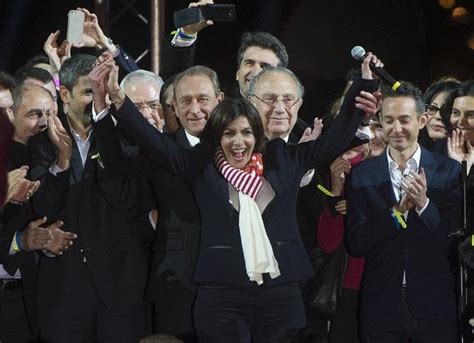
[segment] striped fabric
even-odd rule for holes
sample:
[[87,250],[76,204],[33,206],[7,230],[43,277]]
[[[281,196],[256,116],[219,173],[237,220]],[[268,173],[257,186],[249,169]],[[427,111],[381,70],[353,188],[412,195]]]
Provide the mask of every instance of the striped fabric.
[[261,176],[263,173],[262,155],[258,153],[253,153],[249,165],[243,170],[232,167],[227,161],[221,149],[217,148],[215,155],[215,163],[217,168],[227,181],[235,187],[238,191],[248,195],[253,199],[258,195],[263,185]]

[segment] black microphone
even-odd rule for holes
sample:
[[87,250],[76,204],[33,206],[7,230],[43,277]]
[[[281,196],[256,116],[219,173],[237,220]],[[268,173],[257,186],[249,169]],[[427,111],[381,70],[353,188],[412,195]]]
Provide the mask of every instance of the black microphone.
[[[380,79],[391,87],[393,91],[397,91],[400,87],[402,85],[401,82],[396,80],[386,72],[383,68],[377,67],[374,63],[370,61],[369,65],[372,72],[377,75]],[[362,62],[367,55],[367,54],[364,48],[360,46],[354,46],[351,51],[351,54],[354,59]]]

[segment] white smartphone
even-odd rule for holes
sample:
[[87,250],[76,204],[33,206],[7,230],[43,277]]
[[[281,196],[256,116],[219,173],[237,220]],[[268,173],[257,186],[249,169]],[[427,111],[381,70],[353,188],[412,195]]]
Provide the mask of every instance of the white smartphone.
[[85,17],[83,12],[76,10],[69,10],[68,15],[67,40],[74,45],[81,44],[83,37],[84,19]]

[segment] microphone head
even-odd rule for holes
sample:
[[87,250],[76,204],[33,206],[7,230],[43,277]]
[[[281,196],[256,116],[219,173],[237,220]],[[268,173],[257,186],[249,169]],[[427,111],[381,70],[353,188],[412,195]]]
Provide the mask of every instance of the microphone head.
[[365,49],[363,47],[359,46],[354,46],[351,51],[351,54],[354,59],[358,61],[362,60],[366,53]]

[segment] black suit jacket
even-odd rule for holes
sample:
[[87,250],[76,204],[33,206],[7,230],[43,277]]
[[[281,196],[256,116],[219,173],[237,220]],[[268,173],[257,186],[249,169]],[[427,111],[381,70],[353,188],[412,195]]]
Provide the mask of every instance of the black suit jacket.
[[[78,237],[73,246],[60,257],[52,258],[41,257],[39,270],[38,297],[40,307],[47,307],[70,303],[70,301],[86,301],[90,299],[81,299],[82,289],[78,289],[78,268],[83,268],[83,262],[86,258],[88,269],[98,296],[107,306],[132,304],[142,301],[146,278],[147,268],[143,249],[138,240],[134,222],[140,215],[137,206],[138,201],[136,184],[134,180],[112,172],[103,166],[98,158],[91,158],[98,153],[97,143],[92,132],[91,145],[84,168],[75,140],[73,139],[73,154],[71,159],[70,188],[59,217],[65,224],[66,230],[76,233]],[[45,141],[34,146],[37,163],[33,171],[39,175],[49,169],[57,154],[52,144]],[[67,121],[63,115],[61,119],[66,130],[71,131]],[[71,300],[71,294],[76,297]]]
[[397,229],[389,210],[396,202],[390,179],[386,154],[367,160],[352,170],[348,190],[348,205],[347,240],[351,253],[355,256],[366,258],[365,274],[363,279],[361,305],[361,319],[364,324],[373,323],[379,320],[392,320],[396,318],[397,310],[400,305],[403,270],[405,270],[408,299],[408,305],[414,317],[422,319],[441,318],[456,318],[456,307],[453,276],[448,256],[449,239],[448,234],[458,223],[460,208],[460,197],[459,186],[460,164],[442,155],[433,154],[422,148],[420,165],[424,170],[427,178],[429,205],[419,217],[414,209],[410,210],[407,219],[407,229]]
[[[152,255],[150,271],[146,291],[146,300],[155,301],[156,327],[157,332],[165,332],[180,336],[193,335],[191,310],[194,300],[195,288],[192,281],[198,251],[200,230],[200,221],[199,212],[191,190],[186,183],[169,172],[154,165],[126,135],[120,129],[121,125],[115,126],[110,115],[94,124],[94,130],[101,145],[101,153],[107,166],[119,172],[136,177],[145,178],[151,186],[158,204],[158,221],[155,238],[152,245]],[[166,135],[180,147],[184,149],[192,148],[182,127],[175,133]]]
[[[193,190],[201,215],[201,238],[197,265],[194,275],[194,282],[222,282],[245,285],[251,284],[246,274],[238,224],[238,214],[228,202],[228,184],[214,166],[213,153],[200,146],[191,151],[178,147],[174,141],[159,133],[147,123],[128,98],[115,115],[129,135],[133,136],[152,162],[183,178]],[[340,114],[327,135],[315,141],[293,146],[287,145],[280,139],[269,142],[264,158],[265,164],[265,176],[277,195],[264,211],[262,216],[275,256],[278,261],[282,275],[274,280],[270,280],[268,284],[277,284],[304,279],[313,273],[301,241],[295,216],[297,196],[301,179],[306,170],[327,164],[347,149],[352,140],[364,114],[353,106],[354,97],[363,89],[368,89],[374,82],[363,80],[359,80],[349,92]]]
[[[24,230],[30,222],[44,216],[48,217],[47,224],[55,221],[65,199],[67,195],[68,189],[69,169],[54,176],[49,173],[44,175],[40,188],[28,202],[22,205],[8,203],[5,207],[0,219],[0,262],[6,271],[12,275],[19,269],[21,274],[23,291],[23,297],[32,333],[36,334],[38,330],[36,315],[37,264],[38,256],[35,256],[36,252],[21,251],[13,255],[9,255],[11,244],[15,233]],[[10,159],[7,164],[8,170],[12,170],[20,167],[26,165],[30,166],[30,162],[27,147],[21,143],[13,142],[12,147],[12,154]]]

